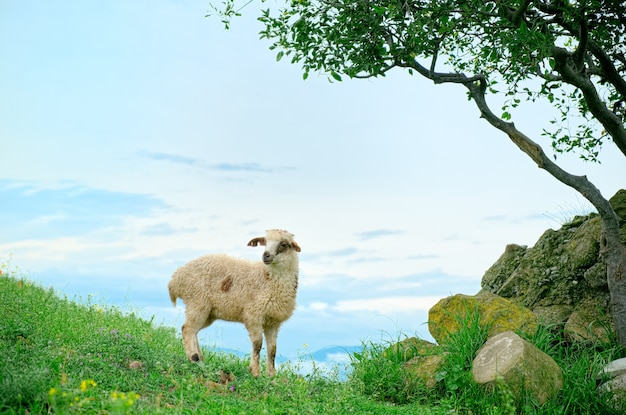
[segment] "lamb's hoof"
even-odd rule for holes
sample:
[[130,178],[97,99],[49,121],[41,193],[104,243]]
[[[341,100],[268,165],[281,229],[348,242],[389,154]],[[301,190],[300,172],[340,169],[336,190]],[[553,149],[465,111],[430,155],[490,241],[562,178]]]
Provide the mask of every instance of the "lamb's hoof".
[[200,360],[199,355],[196,353],[192,355],[191,358],[192,361],[197,362]]

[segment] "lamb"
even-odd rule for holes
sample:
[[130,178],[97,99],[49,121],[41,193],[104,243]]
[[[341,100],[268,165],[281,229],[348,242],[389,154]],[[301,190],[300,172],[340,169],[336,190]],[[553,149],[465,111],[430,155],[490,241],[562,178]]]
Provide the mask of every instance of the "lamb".
[[182,327],[183,345],[188,359],[192,361],[204,360],[197,335],[200,330],[211,325],[216,319],[243,323],[248,331],[252,346],[250,369],[253,376],[260,376],[260,354],[264,333],[267,347],[267,374],[272,377],[275,373],[275,363],[277,335],[281,324],[290,318],[295,308],[298,283],[299,260],[298,253],[302,250],[293,239],[293,235],[286,231],[274,229],[266,231],[265,237],[258,237],[251,240],[247,245],[254,247],[260,244],[266,248],[262,256],[262,261],[251,261],[223,255],[204,255],[176,269],[168,286],[171,302],[175,307],[177,298],[181,298],[186,306],[186,318]]

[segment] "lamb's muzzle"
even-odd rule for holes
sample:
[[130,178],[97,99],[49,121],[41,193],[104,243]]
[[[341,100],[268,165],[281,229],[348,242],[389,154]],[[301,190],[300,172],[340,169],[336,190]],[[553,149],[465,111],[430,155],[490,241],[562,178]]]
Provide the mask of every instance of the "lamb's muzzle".
[[247,244],[254,247],[260,245],[267,247],[260,261],[250,261],[222,255],[207,255],[196,259],[177,269],[168,285],[171,300],[174,306],[178,297],[186,303],[186,319],[182,327],[183,343],[186,355],[192,361],[204,360],[197,336],[198,332],[218,319],[243,323],[248,331],[252,344],[251,371],[254,376],[260,375],[260,353],[264,335],[267,348],[267,374],[275,375],[276,338],[280,327],[292,314],[295,308],[298,283],[298,254],[301,250],[290,232],[279,230],[267,230],[265,237],[254,238]]
[[271,264],[272,263],[274,259],[274,255],[271,254],[267,251],[265,251],[262,257],[263,262],[267,265]]

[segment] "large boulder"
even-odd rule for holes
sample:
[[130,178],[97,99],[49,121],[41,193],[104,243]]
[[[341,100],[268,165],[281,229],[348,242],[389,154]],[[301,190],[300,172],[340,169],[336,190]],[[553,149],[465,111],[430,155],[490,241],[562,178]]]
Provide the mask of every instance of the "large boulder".
[[620,189],[614,196],[609,199],[609,202],[614,210],[618,216],[621,225],[626,224],[626,189]]
[[612,396],[613,406],[622,413],[626,413],[626,358],[622,358],[613,361],[606,365],[603,369],[597,376],[597,382],[600,386],[598,388],[601,393],[611,393]]
[[429,310],[428,324],[431,335],[439,344],[445,344],[450,335],[466,325],[474,312],[478,313],[478,325],[488,331],[488,337],[510,330],[518,330],[529,335],[534,334],[538,327],[536,316],[527,308],[494,294],[488,293],[484,293],[473,296],[459,294],[442,299]]
[[527,246],[522,246],[515,244],[510,244],[505,247],[505,251],[500,257],[485,273],[482,279],[481,285],[484,291],[495,293],[509,278],[518,267],[527,250]]
[[440,348],[436,345],[426,340],[415,337],[408,337],[390,346],[382,353],[385,357],[399,361],[408,361],[417,356],[432,355],[430,354],[438,353]]
[[[607,282],[606,267],[600,254],[600,243],[602,224],[600,217],[594,213],[584,216],[576,216],[556,230],[548,229],[531,248],[518,245],[507,245],[503,254],[485,273],[481,282],[481,290],[479,294],[488,293],[496,294],[531,309],[537,316],[541,324],[560,330],[567,324],[566,332],[571,333],[569,340],[591,340],[603,343],[608,337],[602,333],[613,328],[610,306],[610,295]],[[622,239],[626,244],[626,190],[620,190],[609,200],[620,221]]]
[[438,381],[437,376],[445,362],[445,353],[420,356],[416,356],[414,357],[403,365],[407,375],[406,382],[410,385],[420,387],[418,386],[423,386],[429,389],[434,389]]
[[[550,229],[543,234],[534,246],[526,251],[513,272],[498,286],[482,285],[486,290],[507,298],[514,298],[519,302],[532,309],[536,306],[564,305],[573,305],[580,301],[585,294],[590,288],[584,277],[585,272],[589,269],[598,261],[601,226],[600,218],[596,217],[589,219],[578,217],[566,226],[557,231]],[[602,286],[601,290],[608,291],[608,287]]]
[[588,300],[579,304],[575,310],[571,313],[564,326],[564,334],[567,340],[572,341],[589,341],[595,343],[610,343],[611,337],[615,330],[613,322],[611,317],[596,307],[596,301]]
[[540,405],[555,396],[563,388],[563,372],[552,358],[510,330],[490,338],[479,350],[473,362],[472,375],[475,381],[489,389],[494,389],[500,381],[512,390],[514,396],[520,396],[523,391],[532,395]]
[[442,352],[441,347],[428,341],[414,337],[409,337],[392,345],[384,351],[384,356],[389,359],[393,359],[397,361],[404,361],[403,366],[406,375],[405,380],[408,385],[419,387],[424,386],[428,389],[434,388],[437,381],[437,374],[445,360],[445,352]]

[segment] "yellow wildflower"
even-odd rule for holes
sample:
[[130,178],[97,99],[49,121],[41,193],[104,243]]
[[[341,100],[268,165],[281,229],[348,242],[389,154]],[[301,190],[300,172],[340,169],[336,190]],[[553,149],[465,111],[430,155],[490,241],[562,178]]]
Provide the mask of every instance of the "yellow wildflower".
[[83,392],[87,391],[89,387],[96,387],[97,385],[95,381],[91,379],[87,379],[89,380],[85,380],[81,381],[80,390]]

